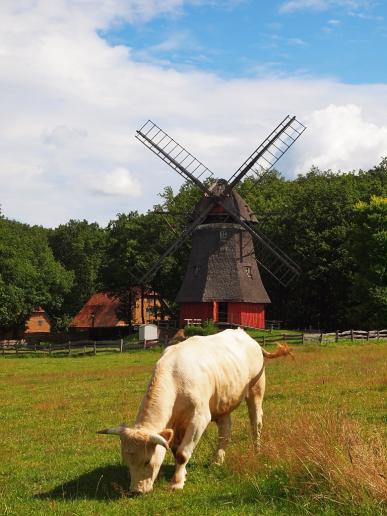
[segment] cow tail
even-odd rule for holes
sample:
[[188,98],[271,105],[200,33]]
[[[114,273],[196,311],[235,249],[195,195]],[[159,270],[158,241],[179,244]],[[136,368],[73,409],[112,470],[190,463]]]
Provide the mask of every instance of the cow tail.
[[271,353],[262,348],[261,347],[264,358],[271,359],[289,355],[290,356],[294,359],[294,356],[291,349],[286,342],[282,343],[277,343],[277,349],[273,352]]

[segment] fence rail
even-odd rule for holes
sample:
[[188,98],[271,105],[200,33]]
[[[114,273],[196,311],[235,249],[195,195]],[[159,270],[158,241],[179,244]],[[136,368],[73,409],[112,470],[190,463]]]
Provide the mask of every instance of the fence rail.
[[376,340],[387,339],[387,329],[366,331],[362,330],[348,330],[340,332],[339,331],[328,333],[304,333],[303,338],[304,342],[311,341],[317,341],[321,343],[338,342],[341,340],[352,340],[350,341],[359,340]]
[[29,342],[21,340],[4,340],[0,342],[0,353],[4,356],[12,354],[17,354],[36,353],[49,355],[60,354],[92,354],[96,355],[99,352],[114,350],[118,352],[140,349],[154,345],[158,345],[159,341],[154,341],[145,343],[140,341],[125,342],[123,339],[111,340],[102,340],[98,341],[86,340],[70,341],[64,343],[46,342],[48,343]]
[[268,344],[273,344],[281,341],[285,341],[288,343],[299,344],[303,344],[303,333],[294,333],[290,334],[285,333],[273,335],[269,334],[253,338],[261,345],[264,346]]
[[[118,352],[133,350],[145,349],[157,345],[164,347],[168,346],[168,338],[165,336],[164,340],[146,341],[138,341],[126,342],[122,339],[110,340],[100,340],[98,341],[86,339],[76,341],[60,342],[44,342],[20,340],[4,340],[0,341],[0,355],[4,356],[14,354],[36,353],[49,355],[62,354],[96,354],[100,352],[114,350]],[[326,344],[332,342],[339,342],[342,340],[349,340],[378,341],[383,339],[387,339],[387,329],[370,331],[356,330],[339,331],[328,333],[317,332],[311,333],[285,333],[273,335],[271,333],[254,338],[258,343],[263,346],[281,341],[285,341],[293,344],[304,344],[310,342],[317,342],[321,344]]]

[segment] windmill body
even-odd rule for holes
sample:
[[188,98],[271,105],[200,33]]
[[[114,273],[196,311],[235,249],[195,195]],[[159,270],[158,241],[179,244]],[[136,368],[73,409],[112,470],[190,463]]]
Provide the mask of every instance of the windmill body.
[[265,326],[265,306],[270,300],[261,280],[260,269],[263,269],[285,287],[301,273],[296,263],[257,228],[255,215],[234,188],[251,172],[260,180],[277,162],[302,134],[306,127],[293,117],[287,116],[254,151],[228,180],[213,180],[211,171],[153,122],[149,120],[137,131],[136,137],[146,146],[186,180],[202,190],[204,197],[195,209],[190,222],[178,238],[160,257],[156,264],[141,277],[141,284],[146,286],[162,266],[164,260],[181,246],[187,238],[192,238],[192,248],[185,276],[177,297],[180,308],[180,324],[184,324],[185,319],[211,319],[215,321],[261,328]]
[[[203,223],[196,227],[192,235],[192,248],[184,279],[176,299],[180,307],[180,326],[184,325],[187,319],[210,320],[260,328],[265,328],[265,306],[270,300],[262,282],[255,254],[252,236],[238,224],[231,220],[224,208],[216,206],[211,209]],[[225,202],[241,217],[250,223],[256,222],[255,216],[239,194],[232,190],[227,196]],[[219,195],[227,182],[217,181],[210,190]],[[205,210],[210,200],[205,196],[196,209],[197,213]]]

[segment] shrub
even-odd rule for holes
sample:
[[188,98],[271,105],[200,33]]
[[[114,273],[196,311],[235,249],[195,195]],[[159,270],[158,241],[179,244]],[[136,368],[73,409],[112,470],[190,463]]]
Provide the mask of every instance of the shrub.
[[184,327],[184,332],[187,338],[196,335],[205,335],[204,327],[200,326],[188,325]]
[[214,322],[215,321],[209,320],[207,320],[203,322],[201,326],[191,325],[189,325],[185,326],[184,330],[186,337],[190,337],[195,335],[199,335],[204,336],[215,334],[219,332],[219,329]]

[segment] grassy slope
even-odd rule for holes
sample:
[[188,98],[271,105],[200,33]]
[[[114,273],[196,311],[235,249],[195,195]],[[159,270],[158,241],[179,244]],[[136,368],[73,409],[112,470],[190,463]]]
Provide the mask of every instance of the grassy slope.
[[382,501],[386,494],[382,431],[387,417],[383,414],[386,385],[385,370],[387,346],[379,344],[297,348],[295,361],[284,359],[272,361],[267,365],[268,384],[264,407],[263,455],[256,457],[251,449],[246,409],[243,404],[233,415],[233,437],[225,465],[221,467],[210,466],[210,459],[215,447],[215,430],[211,424],[191,460],[187,484],[183,492],[171,493],[167,484],[173,470],[169,456],[153,494],[133,499],[126,498],[127,472],[120,464],[118,438],[95,435],[97,429],[125,421],[132,422],[153,366],[159,355],[158,351],[137,352],[72,358],[0,358],[1,445],[0,450],[0,514],[41,514],[49,512],[60,514],[163,514],[175,511],[184,514],[383,514]]

